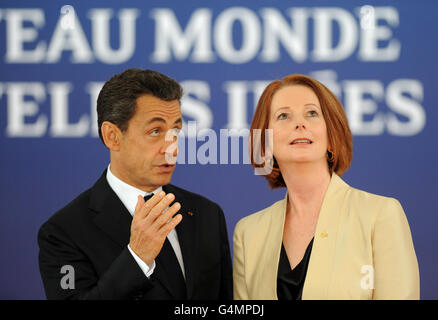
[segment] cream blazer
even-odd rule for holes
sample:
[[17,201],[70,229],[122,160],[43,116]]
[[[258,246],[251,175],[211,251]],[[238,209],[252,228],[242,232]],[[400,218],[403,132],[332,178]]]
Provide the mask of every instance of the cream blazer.
[[[405,214],[399,202],[395,199],[371,194],[351,187],[338,176],[333,173],[323,201],[316,228],[313,245],[302,295],[303,299],[419,299],[419,270],[410,230]],[[277,299],[277,273],[281,249],[287,197],[267,208],[242,219],[236,225],[233,238],[234,252],[233,267],[234,299],[267,300]]]

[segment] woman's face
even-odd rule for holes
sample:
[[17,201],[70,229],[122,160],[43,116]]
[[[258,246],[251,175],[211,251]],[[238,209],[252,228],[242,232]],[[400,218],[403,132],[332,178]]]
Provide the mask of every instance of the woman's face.
[[274,94],[271,106],[269,124],[269,128],[273,130],[273,153],[280,167],[292,163],[327,163],[326,155],[328,148],[328,137],[326,124],[318,98],[311,88],[301,85],[288,85],[280,89]]

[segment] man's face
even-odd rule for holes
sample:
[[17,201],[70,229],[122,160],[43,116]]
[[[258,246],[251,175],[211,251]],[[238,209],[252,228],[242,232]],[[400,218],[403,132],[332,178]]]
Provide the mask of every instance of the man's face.
[[115,175],[125,182],[139,189],[150,192],[161,186],[169,183],[176,164],[169,163],[170,156],[176,156],[177,151],[175,145],[176,138],[169,134],[169,130],[174,131],[179,131],[182,126],[182,116],[178,100],[168,101],[162,100],[151,95],[145,95],[138,98],[135,114],[129,121],[127,130],[122,133],[119,151],[112,154],[111,161],[111,169]]

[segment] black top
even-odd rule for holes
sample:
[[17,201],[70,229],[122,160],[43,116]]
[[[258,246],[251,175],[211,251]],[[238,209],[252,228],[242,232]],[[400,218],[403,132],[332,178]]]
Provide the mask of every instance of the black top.
[[307,248],[303,258],[297,266],[293,269],[291,268],[283,243],[282,245],[279,263],[277,281],[277,295],[279,300],[301,300],[304,282],[306,275],[311,253],[313,242],[313,237]]

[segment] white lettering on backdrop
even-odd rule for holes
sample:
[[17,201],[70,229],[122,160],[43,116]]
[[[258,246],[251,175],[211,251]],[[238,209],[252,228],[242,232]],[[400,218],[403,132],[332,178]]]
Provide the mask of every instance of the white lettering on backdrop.
[[[154,44],[150,59],[152,63],[160,64],[178,61],[207,64],[223,61],[232,64],[240,64],[255,61],[262,63],[274,63],[286,57],[296,63],[339,62],[356,56],[359,64],[376,61],[398,61],[401,50],[401,42],[393,37],[393,31],[400,23],[396,7],[361,7],[353,12],[338,7],[312,8],[294,7],[283,11],[270,7],[257,10],[243,7],[229,7],[218,13],[206,8],[199,8],[193,11],[183,26],[175,11],[169,8],[153,8],[145,15],[138,9],[125,8],[117,11],[105,8],[89,9],[84,17],[78,15],[72,6],[63,6],[52,32],[46,30],[46,14],[43,9],[0,9],[0,23],[4,21],[5,42],[0,44],[5,47],[4,63],[12,64],[60,63],[62,56],[67,55],[71,64],[88,64],[98,62],[106,64],[119,64],[128,62],[135,54],[138,19],[151,19],[155,24]],[[0,84],[0,102],[6,106],[7,116],[6,137],[76,137],[97,136],[96,100],[103,82],[88,82],[79,86],[70,82],[49,81],[45,82],[7,81]],[[422,104],[424,97],[423,83],[416,79],[395,79],[385,82],[375,79],[338,80],[335,70],[320,70],[310,74],[328,86],[343,102],[354,135],[380,135],[411,136],[422,132],[426,122],[425,110]],[[182,111],[185,118],[196,122],[200,131],[214,126],[214,110],[222,109],[226,114],[226,122],[217,125],[239,135],[247,129],[259,96],[270,80],[227,80],[222,83],[223,97],[211,97],[211,84],[205,79],[178,79],[186,91],[182,103]],[[70,110],[72,94],[90,102],[86,109]],[[112,48],[110,31],[118,30],[118,48]],[[236,25],[240,25],[240,45],[236,46],[233,38]],[[227,102],[225,106],[212,105],[217,98]],[[84,18],[90,19],[90,30],[84,29]]]

